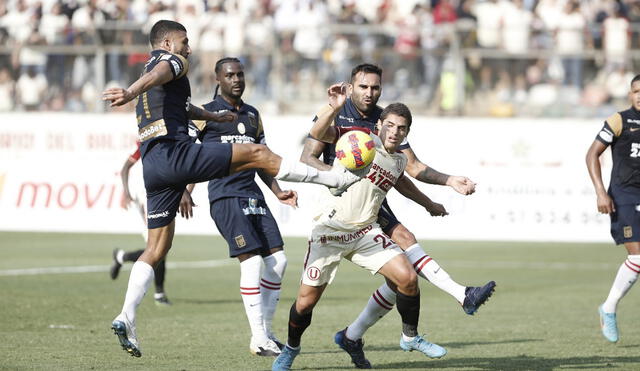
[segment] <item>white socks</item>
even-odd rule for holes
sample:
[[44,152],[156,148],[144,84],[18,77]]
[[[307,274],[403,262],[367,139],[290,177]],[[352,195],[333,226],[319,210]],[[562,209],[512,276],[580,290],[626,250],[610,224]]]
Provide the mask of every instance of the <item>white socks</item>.
[[272,321],[279,300],[281,283],[287,264],[287,258],[283,251],[278,251],[273,254],[263,258],[264,268],[260,282],[261,289],[263,317],[263,325],[268,337],[272,332]]
[[262,298],[259,284],[262,261],[262,256],[256,255],[240,263],[240,269],[241,273],[240,280],[240,291],[253,339],[259,344],[266,342],[267,336],[264,330],[263,325]]
[[363,311],[359,315],[357,319],[353,323],[348,326],[346,333],[347,338],[354,341],[362,338],[363,334],[381,318],[389,312],[393,307],[396,301],[396,293],[385,283],[376,290],[372,295]]
[[280,168],[274,179],[293,182],[304,182],[320,184],[330,187],[337,187],[341,185],[342,174],[340,173],[328,171],[320,171],[298,161],[293,161],[283,157],[281,161]]
[[445,270],[440,267],[438,263],[425,253],[419,244],[414,244],[405,251],[406,256],[414,267],[419,276],[426,279],[440,289],[450,294],[461,304],[462,304],[465,298],[465,291],[466,287],[459,284],[453,280]]
[[140,303],[154,277],[154,270],[150,265],[142,261],[138,261],[133,264],[130,274],[127,291],[125,296],[125,300],[123,305],[122,312],[126,314],[127,318],[132,322],[135,323],[136,308]]
[[617,308],[617,304],[633,285],[636,281],[640,272],[640,255],[628,255],[626,261],[620,266],[609,294],[602,306],[602,310],[607,313],[615,313]]

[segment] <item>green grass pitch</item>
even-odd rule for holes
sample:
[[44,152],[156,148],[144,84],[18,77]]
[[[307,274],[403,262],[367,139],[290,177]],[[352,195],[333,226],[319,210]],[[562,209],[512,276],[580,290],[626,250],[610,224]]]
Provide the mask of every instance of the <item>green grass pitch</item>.
[[[121,308],[129,272],[124,269],[117,281],[110,280],[107,273],[113,247],[129,250],[142,247],[142,237],[133,235],[14,233],[0,233],[0,370],[37,370],[269,370],[273,359],[253,356],[248,351],[250,334],[239,294],[239,267],[237,261],[227,258],[227,247],[220,237],[176,236],[168,261],[179,266],[168,268],[166,290],[174,306],[156,307],[149,293],[139,308],[137,328],[143,356],[135,359],[122,351],[110,329],[110,323]],[[619,344],[609,344],[601,337],[596,309],[606,296],[614,276],[625,255],[624,249],[610,244],[588,244],[422,241],[423,246],[460,284],[479,285],[494,279],[497,283],[496,293],[475,316],[467,316],[450,296],[421,280],[422,302],[420,329],[430,340],[447,348],[449,353],[441,360],[430,360],[417,352],[405,353],[398,347],[401,325],[395,309],[365,335],[365,352],[375,368],[389,370],[425,369],[438,370],[530,370],[603,369],[640,370],[640,288],[634,287],[620,304],[618,314],[621,337]],[[312,324],[303,337],[301,354],[293,365],[295,370],[339,370],[352,368],[349,357],[333,343],[333,334],[354,319],[382,279],[343,261],[334,284],[329,287],[314,313]],[[285,340],[288,311],[297,291],[306,241],[300,238],[287,238],[286,249],[289,263],[274,327],[280,339]],[[47,267],[87,267],[87,272],[26,274],[34,272],[15,270]],[[224,262],[219,266],[199,267],[184,263],[211,260]]]

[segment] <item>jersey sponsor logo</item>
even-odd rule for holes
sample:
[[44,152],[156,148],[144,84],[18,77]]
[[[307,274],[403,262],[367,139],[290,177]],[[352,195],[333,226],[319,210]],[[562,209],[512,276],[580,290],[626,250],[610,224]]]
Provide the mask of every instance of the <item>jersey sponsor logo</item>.
[[139,130],[138,135],[138,139],[141,143],[154,138],[162,136],[167,135],[168,132],[165,123],[163,119],[160,119],[148,124]]
[[316,267],[309,267],[306,272],[308,278],[313,281],[317,281],[320,277],[320,270]]
[[258,206],[258,200],[254,198],[249,198],[248,203],[248,207],[242,208],[244,215],[265,215],[268,213],[267,212],[266,208]]
[[329,242],[349,243],[358,239],[362,237],[371,230],[372,230],[373,226],[369,225],[358,231],[352,233],[337,235],[332,235],[320,236],[320,243],[325,244]]
[[387,193],[391,189],[396,182],[398,178],[392,174],[391,171],[382,168],[378,164],[374,163],[369,173],[366,177],[375,185]]
[[633,234],[632,227],[630,226],[624,226],[623,228],[623,232],[624,238],[632,238]]
[[342,116],[344,115],[339,115],[338,118],[342,120],[345,120],[350,123],[354,123],[355,122],[354,118],[350,117]]
[[161,212],[156,212],[150,213],[147,215],[147,219],[153,219],[164,218],[169,216],[169,211],[163,211]]
[[171,65],[175,75],[178,76],[182,72],[182,68],[180,66],[177,61],[173,60],[170,60]]
[[245,134],[246,132],[246,128],[244,124],[244,123],[240,122],[237,126],[237,129],[240,134]]
[[633,123],[637,125],[640,125],[640,120],[636,119],[627,119],[628,124],[629,123]]
[[632,132],[636,132],[634,131],[640,130],[640,128],[630,128],[628,129]]
[[235,237],[234,238],[235,242],[238,248],[242,248],[246,246],[246,241],[243,235],[239,235]]
[[224,135],[220,137],[221,142],[226,143],[253,143],[255,142],[255,138],[249,137],[251,136],[241,135]]

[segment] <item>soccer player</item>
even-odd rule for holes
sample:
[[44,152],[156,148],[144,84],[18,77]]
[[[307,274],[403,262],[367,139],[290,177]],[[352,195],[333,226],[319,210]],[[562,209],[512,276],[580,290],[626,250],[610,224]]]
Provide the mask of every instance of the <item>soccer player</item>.
[[[616,245],[624,244],[627,251],[627,258],[620,266],[607,298],[598,308],[602,333],[606,340],[616,343],[619,338],[616,316],[617,305],[637,280],[640,272],[640,75],[636,75],[631,81],[629,96],[631,107],[627,110],[616,113],[609,117],[591,145],[586,156],[587,167],[597,195],[597,208],[600,213],[609,214],[611,221],[611,234]],[[601,173],[600,156],[610,145],[613,164],[608,191],[604,186]]]
[[[240,292],[252,334],[249,348],[251,353],[262,356],[279,356],[282,345],[276,338],[272,331],[272,321],[279,298],[281,282],[288,262],[283,250],[284,243],[277,224],[265,201],[264,196],[255,180],[256,170],[247,170],[222,178],[209,181],[208,186],[211,217],[228,244],[230,257],[236,257],[240,263]],[[255,143],[266,144],[261,117],[257,109],[242,100],[245,84],[244,67],[237,58],[222,58],[215,65],[215,73],[217,81],[216,93],[213,100],[203,106],[206,111],[217,112],[227,110],[237,114],[237,119],[232,122],[195,122],[200,132],[198,136],[202,143]],[[282,191],[276,179],[262,171],[257,171],[258,175],[282,203],[293,207],[297,207],[297,192],[288,190]]]
[[[393,103],[384,109],[377,124],[379,137],[372,134],[376,150],[376,154],[366,176],[343,194],[340,198],[334,197],[326,206],[321,214],[314,218],[314,224],[309,242],[309,248],[305,257],[302,279],[296,300],[290,309],[287,343],[271,367],[273,371],[289,370],[295,358],[299,353],[302,335],[311,322],[313,310],[327,286],[334,278],[342,257],[374,274],[379,273],[393,283],[397,288],[396,300],[402,323],[400,346],[405,351],[417,350],[432,358],[440,358],[447,353],[443,347],[429,342],[417,333],[420,305],[420,295],[416,272],[404,253],[383,231],[377,222],[379,209],[391,187],[402,188],[405,184],[403,176],[408,157],[397,149],[409,133],[412,118],[409,109],[401,103]],[[338,131],[329,129],[329,121],[320,119],[315,122],[310,134],[315,138],[325,141],[332,141],[338,138]],[[344,86],[334,85],[329,92],[344,88]],[[336,101],[330,95],[330,101]]]
[[[142,190],[137,190],[135,197],[132,193],[129,181],[130,168],[137,163],[140,158],[140,143],[137,141],[137,147],[135,152],[128,156],[124,163],[120,173],[123,187],[124,195],[122,207],[128,209],[129,205],[133,205],[140,215],[145,226],[143,236],[146,244],[148,235],[147,230],[145,203],[142,201],[147,197]],[[119,248],[115,248],[112,255],[113,261],[110,270],[110,276],[112,280],[116,279],[124,262],[136,262],[145,250],[141,249],[127,252]],[[154,299],[157,305],[172,305],[164,291],[165,271],[165,259],[162,259],[154,269],[154,279],[155,287]],[[186,203],[187,207],[191,207],[190,203]]]
[[[378,222],[385,233],[393,239],[405,253],[420,277],[426,279],[437,287],[453,296],[462,306],[465,313],[472,315],[491,296],[496,283],[492,281],[481,287],[466,287],[459,284],[431,257],[421,247],[413,234],[399,222],[385,200],[378,214]],[[347,92],[349,96],[343,104],[325,106],[317,115],[314,121],[327,120],[337,127],[363,127],[373,130],[383,110],[377,104],[382,88],[381,84],[382,70],[377,66],[370,64],[360,64],[352,70]],[[396,301],[395,291],[385,282],[372,295],[362,312],[352,324],[335,334],[334,341],[350,355],[357,368],[371,368],[370,362],[364,356],[362,338],[365,332],[392,309]],[[450,186],[459,193],[467,196],[475,191],[475,183],[466,177],[443,174],[421,162],[414,153],[408,142],[404,141],[397,147],[408,159],[406,172],[415,179],[426,183]],[[301,160],[306,163],[319,169],[329,169],[335,155],[335,147],[310,136],[305,142]],[[330,94],[344,94],[336,90],[332,93],[330,89]],[[444,210],[436,215],[448,215]],[[323,155],[323,161],[319,160],[319,155]],[[410,181],[410,186],[416,187]]]
[[112,327],[123,349],[133,356],[141,356],[135,330],[136,310],[153,278],[153,268],[164,258],[171,247],[175,226],[175,215],[186,185],[223,177],[238,172],[251,169],[262,169],[264,173],[280,180],[321,184],[332,188],[332,193],[339,194],[361,178],[342,168],[336,167],[328,171],[320,171],[293,160],[282,158],[261,144],[213,143],[200,144],[192,142],[188,134],[188,120],[228,121],[236,120],[237,115],[229,111],[212,113],[190,104],[190,85],[186,74],[188,70],[188,57],[191,53],[186,30],[182,24],[173,21],[161,20],[154,24],[150,32],[150,43],[153,50],[140,78],[127,88],[111,88],[103,91],[103,99],[110,101],[112,107],[124,105],[137,97],[136,114],[138,120],[140,147],[147,200],[147,219],[149,234],[146,249],[132,268],[122,311],[112,322]]

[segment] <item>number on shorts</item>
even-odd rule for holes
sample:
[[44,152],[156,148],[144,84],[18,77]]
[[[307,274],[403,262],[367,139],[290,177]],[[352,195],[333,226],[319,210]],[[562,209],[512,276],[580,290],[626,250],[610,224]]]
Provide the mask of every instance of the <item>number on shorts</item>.
[[391,246],[393,243],[390,239],[388,242],[386,236],[379,234],[372,239],[376,242],[381,242],[384,249],[385,249]]

